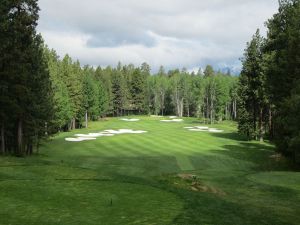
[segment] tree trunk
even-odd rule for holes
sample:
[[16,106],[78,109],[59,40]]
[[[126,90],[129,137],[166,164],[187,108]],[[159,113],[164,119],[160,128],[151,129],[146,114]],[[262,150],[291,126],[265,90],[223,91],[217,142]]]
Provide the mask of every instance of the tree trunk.
[[234,100],[232,106],[232,115],[234,120],[236,120],[237,116],[237,102],[238,101]]
[[176,116],[179,116],[180,112],[180,110],[179,107],[180,109],[179,101],[178,97],[176,95]]
[[76,119],[74,117],[72,120],[72,130],[76,129]]
[[184,109],[183,103],[183,99],[181,99],[180,104],[180,117],[183,117],[183,107]]
[[208,95],[206,98],[206,118],[209,118],[209,104]]
[[73,119],[71,119],[69,124],[68,127],[68,131],[72,130],[72,127]]
[[17,152],[16,152],[18,155],[23,153],[23,129],[22,125],[23,127],[22,121],[23,120],[19,119],[18,124],[17,140]]
[[39,154],[39,147],[40,145],[39,140],[38,138],[36,145],[36,153]]
[[187,102],[187,116],[190,117],[190,105],[188,101]]
[[88,128],[88,112],[86,110],[85,117],[85,128]]
[[237,100],[235,100],[235,104],[234,117],[235,121],[237,118]]
[[259,124],[259,136],[260,142],[263,142],[263,131],[264,133],[263,128],[263,110],[261,107],[260,109]]
[[253,122],[252,120],[253,124],[253,128],[255,137],[255,140],[258,140],[257,133],[257,109],[255,103],[253,105],[253,110],[254,108],[253,113]]
[[235,112],[234,114],[235,108],[234,110],[235,105],[234,107],[235,101],[233,101],[232,104],[232,106],[230,110],[230,114],[232,119],[235,120]]
[[30,143],[27,144],[26,154],[28,155],[32,155],[32,144]]
[[272,111],[270,106],[269,111],[269,133],[271,141],[273,138],[273,124],[272,119],[273,121],[273,116]]
[[212,125],[213,123],[213,107],[214,109],[213,101],[213,97],[211,94],[211,98],[210,111],[210,121]]
[[225,111],[225,119],[228,120],[228,104],[226,102]]
[[1,128],[1,150],[2,154],[5,154],[5,132],[4,125],[2,125]]
[[[157,98],[158,98],[156,94],[154,97],[154,105],[155,115],[159,115],[159,111],[160,111],[158,108],[158,102],[157,104],[158,100]],[[161,108],[161,103],[160,106]]]
[[162,107],[162,116],[164,116],[165,100],[165,96],[166,95],[162,94],[162,101],[161,99],[162,104],[161,109]]
[[48,124],[49,123],[45,122],[45,136],[48,136]]

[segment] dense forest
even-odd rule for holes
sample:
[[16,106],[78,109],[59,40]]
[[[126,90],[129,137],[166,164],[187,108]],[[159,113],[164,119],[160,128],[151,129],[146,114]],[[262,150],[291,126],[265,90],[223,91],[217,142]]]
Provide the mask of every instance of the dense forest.
[[66,131],[82,127],[88,127],[88,120],[96,120],[108,116],[120,116],[137,114],[156,115],[174,115],[200,118],[206,123],[212,123],[224,120],[237,120],[239,131],[250,139],[261,139],[268,138],[276,143],[278,150],[296,161],[299,160],[300,138],[300,22],[300,0],[281,0],[279,11],[267,23],[268,33],[266,38],[261,37],[258,30],[247,46],[242,60],[243,68],[239,77],[214,71],[213,67],[209,65],[202,71],[189,73],[185,68],[166,71],[162,65],[157,73],[153,74],[149,65],[145,63],[138,67],[119,63],[117,67],[103,67],[82,66],[79,61],[74,61],[68,54],[61,59],[55,51],[48,48],[36,30],[39,8],[36,0],[3,0],[0,6],[0,74],[1,78],[0,91],[0,102],[1,150],[2,154],[30,155],[43,139],[60,131]]
[[279,151],[285,155],[291,157],[295,162],[299,162],[300,158],[300,21],[300,0],[284,0],[280,1],[279,12],[272,17],[267,23],[268,32],[266,38],[261,37],[258,30],[251,41],[247,45],[242,62],[243,66],[239,80],[238,97],[238,123],[240,133],[247,135],[248,139],[260,139],[262,142],[265,137],[275,142]]

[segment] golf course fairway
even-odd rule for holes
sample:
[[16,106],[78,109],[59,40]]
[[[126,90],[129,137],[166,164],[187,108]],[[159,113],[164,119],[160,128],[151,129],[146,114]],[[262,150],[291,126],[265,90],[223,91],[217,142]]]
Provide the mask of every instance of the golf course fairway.
[[[31,157],[18,158],[14,157],[0,157],[0,225],[51,225],[55,224],[72,225],[90,225],[101,224],[105,225],[144,224],[169,224],[264,225],[297,225],[300,220],[300,173],[292,171],[287,160],[276,157],[273,145],[269,143],[248,142],[237,134],[236,124],[232,122],[224,122],[212,125],[205,125],[192,118],[185,118],[181,121],[164,123],[161,118],[141,116],[129,121],[113,118],[90,123],[89,128],[58,134],[42,144],[38,154]],[[66,141],[66,138],[74,138],[78,134],[93,134],[110,130],[120,129],[144,132],[130,133],[122,133],[110,136],[99,136],[94,139],[75,142]],[[207,126],[217,132],[193,132],[186,127]]]

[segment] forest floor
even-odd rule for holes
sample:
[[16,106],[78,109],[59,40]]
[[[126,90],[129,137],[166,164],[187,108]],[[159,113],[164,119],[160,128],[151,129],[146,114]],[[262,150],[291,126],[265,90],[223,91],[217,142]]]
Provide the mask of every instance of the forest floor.
[[[284,158],[276,156],[273,145],[268,143],[246,142],[236,133],[236,123],[226,122],[210,126],[224,131],[223,133],[193,132],[183,128],[203,125],[195,119],[185,117],[184,122],[170,123],[160,122],[161,118],[149,117],[133,117],[141,120],[134,122],[122,121],[118,118],[110,118],[104,121],[90,123],[88,128],[60,134],[43,144],[38,155],[26,158],[0,157],[0,224],[23,225],[46,225],[61,224],[65,225],[128,224],[177,224],[258,225],[287,225],[300,224],[300,172],[292,171],[288,163]],[[95,140],[79,142],[68,142],[64,139],[79,133],[85,134],[99,132],[108,129],[130,129],[148,131],[141,134],[122,134],[109,137],[100,137]]]

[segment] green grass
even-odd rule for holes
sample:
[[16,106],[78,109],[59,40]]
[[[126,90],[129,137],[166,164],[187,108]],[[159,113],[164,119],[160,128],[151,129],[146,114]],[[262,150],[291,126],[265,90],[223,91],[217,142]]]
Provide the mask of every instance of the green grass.
[[[116,118],[105,121],[90,123],[90,128],[59,134],[43,145],[39,155],[26,158],[0,157],[0,224],[25,225],[82,224],[86,225],[103,224],[201,224],[234,225],[239,224],[292,225],[300,223],[300,173],[291,171],[288,162],[283,159],[278,161],[270,157],[274,152],[274,147],[269,143],[247,142],[236,134],[236,124],[228,122],[211,126],[225,130],[225,133],[206,133],[190,132],[182,127],[200,125],[196,119],[185,119],[185,123],[163,123],[155,118],[142,117],[140,122],[129,122],[121,121]],[[76,133],[98,132],[107,129],[123,129],[147,130],[146,134],[125,134],[112,137],[102,137],[97,140],[77,143],[64,141],[64,137],[71,137]]]

